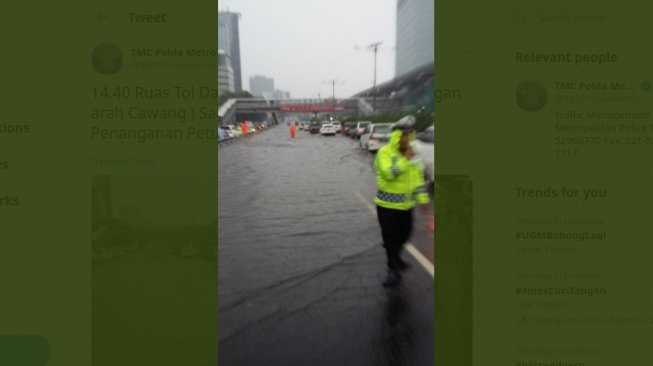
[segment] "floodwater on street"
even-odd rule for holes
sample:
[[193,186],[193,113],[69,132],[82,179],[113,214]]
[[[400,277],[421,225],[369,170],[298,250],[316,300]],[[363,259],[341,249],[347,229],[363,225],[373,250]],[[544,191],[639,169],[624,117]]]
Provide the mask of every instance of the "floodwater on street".
[[[434,323],[434,278],[405,250],[402,257],[413,265],[404,275],[400,287],[388,290],[381,285],[386,270],[385,257],[373,201],[376,185],[372,154],[359,150],[358,141],[339,135],[331,137],[298,130],[295,139],[291,139],[286,124],[280,124],[257,134],[236,140],[218,149],[219,170],[218,236],[219,308],[219,361],[221,366],[294,365],[433,365]],[[422,214],[416,208],[414,230],[411,243],[433,264],[433,212]]]

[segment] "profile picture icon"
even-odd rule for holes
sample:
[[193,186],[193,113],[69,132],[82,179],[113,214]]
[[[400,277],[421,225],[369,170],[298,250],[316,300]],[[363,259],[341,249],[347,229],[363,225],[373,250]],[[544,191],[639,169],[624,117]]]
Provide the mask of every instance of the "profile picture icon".
[[122,52],[119,46],[111,43],[104,43],[95,47],[92,53],[92,66],[99,74],[113,74],[117,72],[121,69],[123,62]]
[[516,101],[518,106],[525,111],[537,111],[542,109],[546,105],[547,99],[547,90],[544,84],[539,81],[524,81],[518,85],[516,93]]

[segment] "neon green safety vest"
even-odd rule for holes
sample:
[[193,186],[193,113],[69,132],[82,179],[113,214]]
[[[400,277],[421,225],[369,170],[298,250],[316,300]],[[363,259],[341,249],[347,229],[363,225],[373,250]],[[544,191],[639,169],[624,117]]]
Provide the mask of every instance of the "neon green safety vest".
[[[416,202],[422,204],[429,203],[429,198],[424,181],[422,166],[407,159],[399,152],[399,142],[402,135],[402,130],[391,131],[389,143],[378,151],[375,160],[375,164],[377,175],[378,192],[374,201],[377,205],[385,208],[401,210],[409,210],[415,206]],[[415,134],[414,133],[410,137],[411,141]]]

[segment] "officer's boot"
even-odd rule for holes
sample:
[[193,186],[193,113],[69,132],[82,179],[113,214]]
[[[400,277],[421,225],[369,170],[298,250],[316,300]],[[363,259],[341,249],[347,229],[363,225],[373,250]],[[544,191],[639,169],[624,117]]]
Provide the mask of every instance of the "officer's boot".
[[383,284],[384,287],[393,287],[399,284],[401,277],[399,271],[392,269],[388,269],[386,277],[382,284]]
[[388,260],[388,269],[386,277],[383,283],[383,287],[394,287],[400,282],[401,276],[399,271],[400,267],[398,259],[398,251],[393,248],[386,248],[387,252]]
[[411,268],[412,266],[411,264],[405,261],[400,257],[398,257],[398,266],[401,271],[403,271]]

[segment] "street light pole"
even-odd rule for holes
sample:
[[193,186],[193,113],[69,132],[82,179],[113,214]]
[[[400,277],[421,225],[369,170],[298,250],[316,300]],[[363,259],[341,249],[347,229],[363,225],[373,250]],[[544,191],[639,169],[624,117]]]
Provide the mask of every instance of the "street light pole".
[[332,102],[335,106],[335,84],[337,80],[338,79],[333,79],[323,82],[326,84],[331,84],[332,86]]
[[[332,102],[335,107],[336,102],[335,101],[335,85],[338,80],[339,79],[331,79],[333,80],[324,81],[323,84],[331,84],[332,86]],[[341,85],[345,82],[343,81],[344,82],[340,82],[337,84]]]
[[[376,111],[376,102],[377,92],[376,88],[377,74],[377,55],[378,47],[384,42],[382,41],[378,41],[380,42],[375,42],[370,44],[365,48],[369,51],[373,51],[374,53],[374,65],[373,88],[373,115]],[[354,46],[355,49],[360,50],[362,49],[358,46]]]
[[377,92],[376,88],[377,70],[377,53],[378,47],[381,43],[379,42],[375,44],[373,44],[374,48],[374,78],[373,87],[374,91],[373,104],[373,114],[375,113],[376,109],[376,100]]

